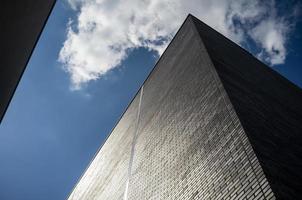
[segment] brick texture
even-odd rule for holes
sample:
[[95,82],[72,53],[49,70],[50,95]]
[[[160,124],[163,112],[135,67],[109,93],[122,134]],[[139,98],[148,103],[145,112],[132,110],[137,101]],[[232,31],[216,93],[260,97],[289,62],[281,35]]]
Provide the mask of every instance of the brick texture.
[[278,199],[302,199],[302,104],[302,90],[262,63],[247,52],[238,46],[195,18],[193,18],[204,44],[225,89],[247,135],[266,176],[275,194]]
[[[300,100],[300,90],[255,59],[251,55],[193,17],[189,16],[176,35],[137,94],[104,144],[70,195],[69,200],[97,199],[112,200],[154,200],[179,199],[183,200],[204,199],[215,200],[226,199],[299,199],[297,188],[301,183],[301,142],[299,132],[301,128],[301,104],[295,104],[295,100]],[[287,99],[281,95],[289,95],[288,102],[292,104],[288,108],[280,98]],[[285,147],[283,141],[294,145]],[[284,180],[289,176],[291,180]],[[280,88],[283,92],[278,94]],[[126,186],[128,181],[128,191]]]

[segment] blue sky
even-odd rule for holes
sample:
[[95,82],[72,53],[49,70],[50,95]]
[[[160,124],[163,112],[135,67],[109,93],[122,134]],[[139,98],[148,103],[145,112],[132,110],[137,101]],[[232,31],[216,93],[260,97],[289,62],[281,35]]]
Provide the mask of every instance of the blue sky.
[[[111,130],[138,89],[153,67],[165,44],[161,46],[158,42],[158,38],[169,41],[174,29],[161,31],[165,34],[159,36],[151,42],[132,42],[130,46],[122,47],[115,43],[99,43],[105,45],[117,45],[119,54],[113,64],[111,60],[105,62],[106,58],[101,56],[101,62],[98,57],[91,63],[100,62],[109,70],[100,69],[86,70],[89,79],[82,79],[74,70],[70,60],[64,60],[58,61],[64,42],[68,40],[66,27],[68,23],[73,27],[75,36],[81,31],[77,25],[80,9],[74,9],[65,1],[58,1],[41,36],[0,127],[0,199],[7,200],[58,200],[66,198],[97,150]],[[301,65],[302,55],[302,24],[299,20],[290,31],[286,32],[287,40],[278,47],[282,50],[282,44],[286,47],[286,58],[283,64],[277,64],[272,68],[302,88],[302,69]],[[259,55],[259,48],[266,48],[258,40],[258,47],[250,49],[255,55]],[[277,16],[281,15],[289,4],[277,4],[283,6]],[[247,46],[253,46],[248,40],[244,40]],[[72,44],[65,55],[73,51]],[[86,6],[77,2],[74,7]],[[268,64],[273,61],[262,57]],[[143,37],[146,32],[141,33],[133,31]],[[225,33],[232,37],[237,38],[229,32]],[[90,67],[87,65],[79,65],[79,67]],[[269,48],[265,55],[269,57]],[[123,48],[127,50],[123,55]],[[133,48],[129,52],[127,48]],[[179,27],[176,22],[175,27]],[[65,71],[61,68],[65,66]],[[73,81],[72,76],[76,77]]]

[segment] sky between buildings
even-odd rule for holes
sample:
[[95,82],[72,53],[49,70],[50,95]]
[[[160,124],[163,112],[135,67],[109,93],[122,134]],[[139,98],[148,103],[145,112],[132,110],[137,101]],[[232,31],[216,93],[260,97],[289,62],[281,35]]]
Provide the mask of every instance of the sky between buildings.
[[298,86],[302,88],[302,29],[300,5],[298,1],[265,1],[229,0],[221,1],[199,0],[161,0],[146,1],[134,0],[124,1],[114,0],[97,3],[93,0],[82,1],[76,0],[63,1],[58,0],[32,56],[25,72],[0,127],[0,200],[65,200],[96,151],[110,132],[148,74],[186,16],[190,12],[251,52]]

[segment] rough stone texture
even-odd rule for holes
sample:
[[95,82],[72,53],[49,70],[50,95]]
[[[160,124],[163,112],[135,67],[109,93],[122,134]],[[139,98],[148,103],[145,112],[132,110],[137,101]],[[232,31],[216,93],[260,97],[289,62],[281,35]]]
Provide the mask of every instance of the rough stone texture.
[[269,68],[238,46],[201,22],[197,19],[194,19],[200,34],[217,72],[232,103],[264,171],[275,194],[278,199],[302,199],[302,99],[302,90],[287,80],[276,72]]
[[0,42],[1,46],[0,51],[0,122],[1,122],[5,112],[12,97],[16,87],[26,66],[36,43],[56,0],[45,0],[41,1],[33,0],[6,0],[1,2],[0,11],[0,22],[1,26],[0,37]]

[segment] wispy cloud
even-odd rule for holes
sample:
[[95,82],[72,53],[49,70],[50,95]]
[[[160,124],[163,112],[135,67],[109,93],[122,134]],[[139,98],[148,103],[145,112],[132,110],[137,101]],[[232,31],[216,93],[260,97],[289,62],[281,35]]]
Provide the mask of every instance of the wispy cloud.
[[79,89],[84,84],[92,80],[96,80],[113,68],[118,67],[121,63],[134,48],[143,47],[156,51],[160,55],[174,35],[176,31],[187,15],[191,13],[223,34],[239,44],[244,44],[248,39],[252,39],[261,49],[260,58],[273,65],[284,63],[286,55],[286,44],[292,21],[291,23],[286,16],[278,16],[274,0],[264,3],[260,0],[184,0],[129,0],[125,1],[119,0],[69,0],[71,6],[79,12],[78,16],[76,21],[71,21],[67,26],[67,37],[59,56],[59,61],[64,64],[64,68],[70,75],[73,89]]

